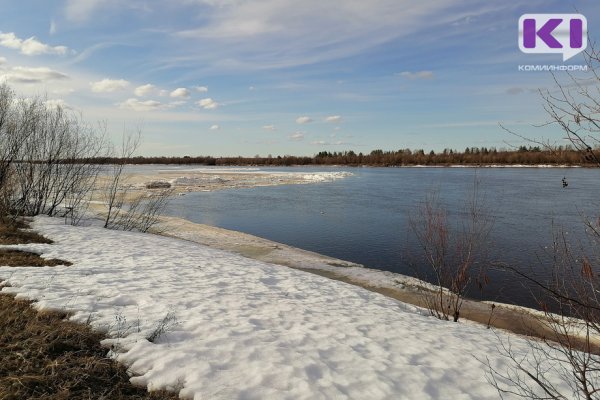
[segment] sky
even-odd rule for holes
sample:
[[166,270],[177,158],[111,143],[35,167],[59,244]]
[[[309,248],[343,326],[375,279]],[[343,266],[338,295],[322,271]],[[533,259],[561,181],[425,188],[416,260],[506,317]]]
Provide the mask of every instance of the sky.
[[[551,73],[518,71],[519,64],[564,64],[560,54],[524,54],[518,47],[518,19],[525,13],[583,13],[587,19],[591,39],[600,25],[600,3],[596,0],[563,1],[559,0],[447,0],[425,1],[403,0],[126,0],[0,1],[0,81],[6,81],[23,97],[40,96],[81,116],[91,124],[105,124],[110,136],[117,142],[124,132],[143,131],[139,155],[205,155],[222,156],[313,155],[319,152],[352,150],[367,153],[374,149],[463,149],[468,146],[505,147],[522,143],[499,127],[499,123],[524,135],[562,140],[558,129],[534,127],[547,121],[537,89],[553,89],[554,82]],[[565,63],[585,64],[581,53]]]

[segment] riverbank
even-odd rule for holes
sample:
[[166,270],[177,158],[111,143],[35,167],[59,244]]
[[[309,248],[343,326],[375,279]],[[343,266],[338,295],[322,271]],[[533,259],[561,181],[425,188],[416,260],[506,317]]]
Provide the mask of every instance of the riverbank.
[[[61,219],[37,217],[32,227],[55,243],[10,246],[10,248],[42,254],[43,258],[58,258],[70,262],[72,266],[0,268],[0,278],[11,284],[2,291],[36,301],[35,308],[69,313],[71,321],[89,324],[109,337],[102,343],[112,349],[110,356],[127,365],[133,383],[152,389],[169,389],[179,393],[180,398],[385,398],[433,398],[496,399],[498,394],[486,379],[486,364],[496,370],[506,365],[506,359],[496,351],[499,341],[510,341],[512,348],[526,355],[530,345],[522,338],[466,321],[455,323],[436,320],[420,309],[356,286],[289,268],[285,268],[183,240],[147,234],[106,230],[94,224],[78,227],[65,225]],[[550,373],[545,376],[563,390],[568,384],[558,375]],[[233,235],[238,245],[245,245],[238,235]]]
[[[16,299],[13,295],[2,293],[6,282],[0,281],[0,355],[0,399],[11,400],[51,398],[56,399],[87,399],[98,398],[118,400],[174,400],[178,398],[177,394],[160,391],[149,393],[143,388],[134,386],[129,381],[130,377],[125,367],[106,357],[107,349],[100,344],[107,337],[94,330],[87,324],[79,324],[67,321],[68,314],[64,312],[38,311],[33,302]],[[71,266],[68,261],[43,258],[34,253],[0,249],[0,265],[12,268]],[[51,244],[52,241],[30,230],[26,222],[8,224],[0,222],[0,245]]]
[[[156,228],[163,235],[186,240],[213,248],[228,251],[252,259],[300,270],[357,286],[418,307],[427,308],[428,299],[436,295],[434,286],[416,278],[390,272],[368,268],[358,264],[315,253],[240,232],[197,223],[174,217],[162,217],[162,223]],[[554,334],[543,317],[543,313],[529,308],[519,306],[465,299],[460,317],[483,325],[507,330],[514,333],[542,338],[550,338]]]
[[[180,218],[170,217],[163,217],[162,222],[155,231],[170,236],[188,240],[214,248],[232,252],[253,259],[306,271],[340,281],[355,285],[419,307],[425,307],[431,303],[431,297],[436,295],[434,286],[415,278],[390,272],[367,268],[361,265],[315,253],[240,232],[195,223]],[[146,187],[155,182],[169,183],[176,192],[182,194],[197,191],[213,191],[248,187],[314,183],[342,179],[349,175],[339,171],[293,172],[265,171],[254,168],[200,168],[168,170],[153,169],[147,172],[136,172],[127,175],[126,183],[133,189],[132,193],[148,193],[153,190]],[[545,338],[551,337],[553,333],[543,318],[543,314],[528,308],[466,299],[461,312],[461,317],[488,326],[505,329],[515,333]],[[95,211],[101,213],[103,207],[99,204],[93,204]]]

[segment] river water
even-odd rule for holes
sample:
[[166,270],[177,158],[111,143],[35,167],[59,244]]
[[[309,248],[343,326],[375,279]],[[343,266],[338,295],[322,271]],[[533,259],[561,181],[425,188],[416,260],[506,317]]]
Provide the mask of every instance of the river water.
[[[478,197],[493,222],[486,249],[485,265],[502,262],[541,280],[547,279],[552,272],[550,253],[554,233],[561,230],[577,253],[580,247],[593,251],[584,232],[583,215],[597,221],[599,215],[600,169],[570,168],[333,168],[325,167],[293,168],[264,168],[265,171],[311,172],[324,171],[347,171],[353,173],[349,177],[331,182],[300,185],[261,187],[194,193],[178,197],[170,203],[167,214],[202,223],[240,231],[370,267],[423,278],[428,278],[428,270],[422,259],[422,252],[409,220],[418,220],[417,210],[428,194],[437,193],[439,200],[448,211],[449,219],[457,224],[464,220],[465,203],[473,197],[474,180],[478,181]],[[471,297],[529,306],[536,305],[529,292],[530,287],[509,273],[496,269],[488,269],[489,283],[482,292],[475,289],[468,292]],[[569,183],[568,187],[561,186],[563,177]]]

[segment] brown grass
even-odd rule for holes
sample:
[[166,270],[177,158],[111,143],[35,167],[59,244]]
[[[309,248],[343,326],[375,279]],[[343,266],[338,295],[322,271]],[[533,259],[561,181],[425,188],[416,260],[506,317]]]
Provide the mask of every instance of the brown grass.
[[70,262],[57,259],[46,259],[34,253],[15,250],[0,250],[0,266],[23,267],[34,267],[51,266],[64,265],[68,266],[72,265]]
[[12,296],[0,293],[0,374],[0,400],[37,399],[178,399],[177,394],[164,392],[147,392],[144,388],[136,387],[131,384],[125,367],[106,357],[107,350],[100,345],[100,341],[105,338],[101,334],[94,332],[87,326],[65,321],[65,314],[50,312],[40,313],[31,308],[29,302],[15,300]]
[[[54,312],[38,312],[32,308],[30,302],[17,300],[11,295],[0,293],[0,400],[47,399],[65,400],[102,399],[108,400],[165,399],[178,399],[178,394],[161,391],[147,392],[145,388],[137,387],[131,384],[125,367],[106,357],[108,350],[99,344],[105,338],[102,334],[92,331],[89,326],[66,321],[67,314]],[[25,232],[21,230],[28,227],[27,222],[9,226],[0,222],[0,244],[39,243],[52,243],[48,239],[32,232]],[[0,265],[20,266],[65,265],[71,264],[60,260],[46,260],[36,254],[12,250],[1,250],[0,255]]]
[[51,240],[44,237],[35,232],[23,229],[29,228],[28,222],[23,220],[21,221],[6,221],[0,220],[0,244],[8,245],[15,244],[42,243],[51,244]]

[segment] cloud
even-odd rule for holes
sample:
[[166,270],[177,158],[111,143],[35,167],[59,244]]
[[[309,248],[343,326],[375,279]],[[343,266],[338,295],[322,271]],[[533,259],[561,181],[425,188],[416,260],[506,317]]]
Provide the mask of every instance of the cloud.
[[155,90],[155,86],[151,84],[144,84],[146,85],[139,86],[134,90],[134,94],[139,97],[142,97],[147,95],[151,93]]
[[[250,1],[246,0],[187,0],[186,4],[194,4],[203,17],[203,23],[197,27],[176,32],[178,36],[195,44],[195,49],[189,52],[200,58],[219,60],[218,68],[247,69],[271,69],[319,63],[353,56],[397,39],[422,32],[429,38],[438,33],[438,28],[448,29],[449,24],[466,15],[475,14],[510,7],[506,5],[484,5],[468,7],[456,0],[440,0],[433,2],[418,2],[411,0],[332,1],[312,0],[295,1],[275,0]],[[214,51],[207,53],[203,46],[197,46],[198,42],[214,44]]]
[[351,143],[340,141],[331,142],[327,141],[319,140],[317,141],[313,141],[309,143],[312,145],[329,146],[348,145]]
[[125,101],[117,104],[121,109],[127,109],[135,111],[150,111],[159,110],[165,108],[163,104],[157,101],[152,100],[142,101],[138,99],[134,98],[130,98]]
[[14,33],[1,33],[0,31],[0,46],[3,46],[9,48],[16,49],[20,49],[22,44],[22,40],[17,37]]
[[49,33],[50,35],[54,35],[57,31],[57,25],[55,21],[53,20],[51,20],[49,28]]
[[107,1],[105,0],[67,0],[65,8],[65,14],[68,20],[79,22],[82,22],[89,18],[91,15],[99,6],[106,5]]
[[211,125],[209,129],[212,130],[220,130],[220,126],[216,124],[212,124],[214,125]]
[[19,50],[21,54],[28,55],[28,56],[44,54],[54,54],[63,55],[68,53],[68,48],[65,46],[50,46],[39,41],[33,36],[24,40],[17,37],[13,32],[5,33],[0,32],[0,46]]
[[177,88],[170,93],[170,97],[175,98],[188,98],[190,95],[190,93],[188,89],[184,88]]
[[44,104],[49,108],[56,108],[71,109],[71,107],[62,99],[49,99],[44,102]]
[[310,117],[306,116],[301,116],[296,119],[296,123],[299,124],[305,124],[309,123],[313,121]]
[[4,57],[0,57],[0,65],[5,64],[7,61],[8,60]]
[[115,80],[106,78],[100,81],[90,83],[92,91],[96,93],[111,92],[122,90],[128,87],[130,83],[128,81],[121,79]]
[[303,141],[305,136],[303,132],[296,132],[287,137],[292,141]]
[[173,101],[168,104],[169,108],[174,108],[183,105],[187,103],[185,100],[181,100],[177,101]]
[[274,131],[276,130],[275,126],[271,124],[272,125],[264,125],[262,128],[265,130]]
[[5,71],[0,76],[0,81],[4,80],[12,82],[23,83],[41,83],[56,80],[68,79],[67,75],[50,69],[46,67],[26,67],[16,66]]
[[329,116],[325,118],[325,122],[332,123],[340,123],[342,119],[343,118],[339,115],[332,115],[334,116]]
[[513,95],[517,95],[522,93],[526,90],[525,89],[518,87],[512,87],[506,90],[507,95],[508,94]]
[[196,103],[196,104],[205,109],[212,110],[210,109],[215,109],[220,105],[211,98],[204,98],[206,99],[202,99]]
[[434,74],[432,71],[428,71],[424,70],[424,71],[411,72],[407,71],[402,72],[396,75],[398,75],[404,77],[411,80],[429,80],[434,78]]
[[51,92],[52,94],[61,95],[68,95],[76,91],[75,90],[75,89],[63,86],[52,90]]
[[195,86],[194,89],[198,92],[205,93],[203,92],[208,92],[208,87],[204,86]]

